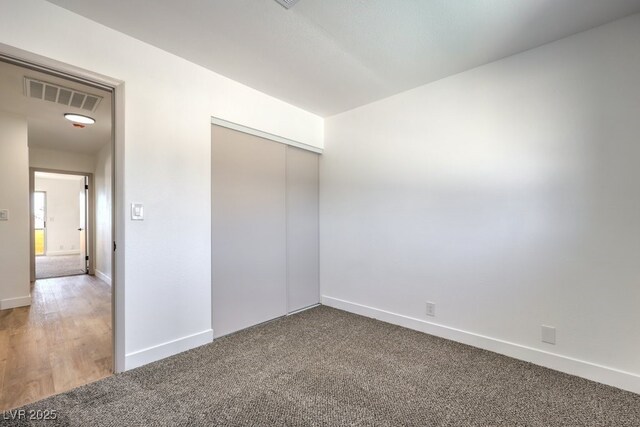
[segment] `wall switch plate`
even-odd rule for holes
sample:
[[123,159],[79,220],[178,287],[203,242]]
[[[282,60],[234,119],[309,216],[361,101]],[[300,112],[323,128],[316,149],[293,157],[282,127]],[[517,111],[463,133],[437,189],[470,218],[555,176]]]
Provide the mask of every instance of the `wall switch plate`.
[[0,221],[8,221],[9,219],[9,212],[7,209],[3,209],[1,210],[0,211]]
[[435,317],[435,303],[430,302],[426,302],[426,315],[428,316]]
[[556,331],[555,327],[542,325],[541,328],[541,340],[542,342],[555,345],[556,343]]
[[139,203],[132,203],[131,206],[131,220],[143,220],[144,218],[144,209],[143,204]]

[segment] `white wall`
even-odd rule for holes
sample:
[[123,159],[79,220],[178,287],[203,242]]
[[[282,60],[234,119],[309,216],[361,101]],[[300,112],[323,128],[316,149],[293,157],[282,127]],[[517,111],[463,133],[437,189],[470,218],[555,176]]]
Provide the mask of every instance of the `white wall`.
[[10,185],[0,185],[0,210],[9,209],[9,221],[0,221],[0,309],[6,309],[30,304],[29,249],[29,185],[27,131],[27,123],[26,118],[15,116],[0,111],[0,183],[10,183]]
[[[321,285],[325,303],[477,345],[640,392],[640,139],[640,18],[639,14],[327,119],[325,152],[321,159]],[[540,343],[541,324],[557,327],[557,346]],[[425,301],[436,302],[436,318],[425,316]]]
[[95,265],[96,275],[109,284],[111,284],[112,276],[112,227],[111,219],[112,197],[112,152],[111,145],[107,144],[98,153],[96,157],[96,168],[94,177],[95,185],[95,211],[96,217],[95,224],[96,252]]
[[65,171],[93,173],[96,166],[96,157],[92,155],[55,150],[29,147],[29,167],[51,169]]
[[84,177],[80,176],[69,179],[44,178],[36,176],[34,182],[35,191],[46,191],[46,216],[47,220],[46,235],[46,256],[80,254],[81,248],[81,235],[78,229],[81,225],[80,206],[80,194],[84,192]]
[[[41,0],[0,0],[0,40],[6,45],[41,55],[124,81],[124,162],[124,197],[127,203],[136,202],[145,203],[145,221],[124,223],[126,241],[118,246],[125,250],[124,272],[125,336],[126,366],[130,368],[211,340],[210,157],[210,120],[213,116],[318,147],[323,144],[323,119],[209,71],[177,57]],[[127,216],[127,206],[120,206],[120,215]]]

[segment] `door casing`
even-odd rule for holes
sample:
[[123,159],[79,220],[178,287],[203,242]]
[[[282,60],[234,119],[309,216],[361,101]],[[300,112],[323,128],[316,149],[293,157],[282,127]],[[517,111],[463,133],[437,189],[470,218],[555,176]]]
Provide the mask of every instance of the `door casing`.
[[124,195],[124,97],[125,85],[124,81],[116,79],[79,67],[8,45],[0,43],[0,60],[29,69],[61,77],[109,91],[112,95],[112,136],[111,140],[112,158],[112,205],[111,209],[113,246],[112,259],[112,327],[113,349],[113,372],[123,372],[125,368],[126,351],[125,346],[125,274],[124,267],[125,253],[123,244],[118,245],[116,251],[116,242],[125,242],[125,236],[124,224],[126,217]]
[[35,183],[35,172],[43,172],[70,175],[85,176],[89,186],[85,203],[86,207],[86,214],[85,225],[89,233],[85,233],[86,245],[85,255],[90,256],[87,265],[87,273],[91,275],[95,275],[95,255],[96,251],[95,238],[95,216],[94,193],[94,182],[93,173],[55,169],[39,168],[29,167],[30,209],[30,279],[32,283],[36,280],[35,257],[35,238],[34,217],[33,213],[34,205]]

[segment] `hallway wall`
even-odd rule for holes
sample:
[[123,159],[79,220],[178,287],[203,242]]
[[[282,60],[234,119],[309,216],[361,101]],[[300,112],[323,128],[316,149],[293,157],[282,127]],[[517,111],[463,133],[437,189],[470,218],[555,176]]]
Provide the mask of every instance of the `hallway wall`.
[[9,210],[9,220],[0,222],[0,309],[6,309],[30,304],[29,250],[29,181],[27,135],[27,122],[25,118],[5,113],[0,111],[0,182],[12,184],[10,185],[0,185],[0,210]]
[[37,148],[29,147],[29,167],[48,169],[67,171],[93,173],[96,165],[96,157],[92,155],[49,149]]
[[112,206],[113,200],[112,193],[112,152],[111,145],[107,144],[96,154],[96,166],[94,178],[95,185],[95,211],[96,215],[95,228],[96,245],[95,272],[96,276],[111,285],[112,279],[112,246],[113,242],[112,233]]

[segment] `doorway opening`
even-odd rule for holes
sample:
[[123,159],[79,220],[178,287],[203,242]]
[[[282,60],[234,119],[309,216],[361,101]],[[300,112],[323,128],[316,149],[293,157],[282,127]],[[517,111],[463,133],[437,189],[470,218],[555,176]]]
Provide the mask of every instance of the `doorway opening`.
[[46,244],[46,220],[47,216],[46,203],[46,191],[34,191],[33,196],[33,211],[34,223],[33,227],[34,231],[34,254],[36,257],[41,256],[45,256],[47,247]]
[[90,274],[93,269],[90,261],[93,257],[90,244],[94,239],[90,216],[93,210],[90,206],[90,186],[91,174],[79,172],[69,173],[48,172],[32,168],[31,178],[32,182],[32,236],[33,242],[32,265],[35,270],[32,275],[36,280],[57,277]]
[[[123,348],[115,338],[116,314],[114,237],[115,233],[115,171],[114,88],[41,66],[7,57],[0,53],[0,170],[4,171],[0,185],[0,194],[10,214],[3,230],[2,243],[14,248],[2,265],[11,268],[16,281],[0,283],[0,331],[6,331],[0,381],[0,411],[15,408],[110,375],[115,371],[116,348]],[[91,117],[93,124],[70,121],[69,114]]]

